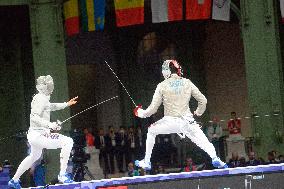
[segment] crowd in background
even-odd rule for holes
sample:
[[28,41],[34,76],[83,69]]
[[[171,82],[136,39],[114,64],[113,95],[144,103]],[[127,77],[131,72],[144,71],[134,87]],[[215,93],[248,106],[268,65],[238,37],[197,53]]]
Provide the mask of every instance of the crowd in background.
[[[97,149],[100,149],[100,165],[107,174],[114,174],[118,172],[122,173],[126,173],[125,176],[130,176],[145,175],[144,171],[140,169],[136,169],[133,163],[135,160],[143,159],[145,151],[145,146],[146,136],[142,131],[140,126],[136,128],[130,126],[128,129],[121,127],[117,130],[110,126],[106,133],[101,127],[96,133],[91,129],[85,129],[84,132],[86,137],[91,134],[94,138],[94,144]],[[156,138],[156,144],[153,151],[152,160],[153,169],[150,174],[166,173],[165,169],[174,170],[174,172],[180,171],[187,172],[208,169],[212,169],[210,159],[206,163],[206,158],[203,162],[196,165],[191,157],[189,156],[182,160],[181,164],[179,163],[177,153],[177,147],[174,141],[173,135],[158,135]],[[236,152],[232,153],[232,156],[227,163],[230,168],[249,166],[254,166],[273,163],[284,163],[284,155],[277,155],[276,151],[268,152],[267,157],[268,161],[264,161],[263,158],[257,157],[254,151],[248,152],[248,160],[243,157],[239,157]],[[115,170],[115,163],[117,166],[118,170]],[[170,169],[175,168],[177,169]]]
[[[117,127],[110,126],[105,130],[102,128],[97,129],[93,127],[82,129],[75,129],[71,136],[74,140],[75,148],[79,146],[93,146],[97,149],[99,149],[99,158],[100,166],[104,173],[106,178],[110,177],[114,174],[122,176],[142,176],[146,174],[161,174],[173,172],[186,172],[197,171],[207,169],[213,169],[209,156],[204,151],[192,151],[190,152],[186,151],[181,153],[181,146],[187,143],[185,139],[181,139],[177,134],[166,134],[157,136],[151,159],[152,167],[151,171],[147,172],[140,168],[138,168],[134,165],[134,161],[143,159],[145,154],[145,148],[147,133],[147,125],[140,125],[139,126],[121,127],[117,128]],[[246,157],[239,157],[238,152],[233,152],[227,163],[230,168],[262,165],[280,163],[284,163],[284,156],[273,150],[267,153],[267,157],[259,157],[255,152],[249,149]],[[224,153],[224,147],[221,147],[223,142],[221,141],[223,133],[222,127],[218,123],[218,119],[214,117],[211,124],[202,128],[204,132],[215,147],[218,155],[219,156],[223,154],[223,161],[225,158]],[[30,171],[32,186],[43,185],[45,176],[44,161],[42,158],[34,165]],[[230,119],[228,123],[228,129],[230,134],[239,134],[241,129],[241,123],[236,116],[235,112],[231,113],[233,119]],[[185,146],[186,150],[194,148],[197,149],[199,148]],[[77,137],[75,133],[81,133],[82,137]],[[196,155],[202,157],[198,159]]]
[[[120,127],[118,130],[110,125],[107,131],[102,128],[95,130],[92,128],[88,128],[84,130],[85,135],[91,135],[94,139],[94,146],[98,149],[100,149],[100,165],[107,174],[114,174],[118,172],[123,173],[127,173],[126,176],[144,175],[145,174],[144,170],[135,168],[133,161],[143,159],[145,151],[145,144],[147,131],[143,130],[144,126]],[[166,173],[168,170],[176,172],[181,171],[187,172],[208,169],[214,169],[211,165],[211,160],[205,154],[202,162],[195,163],[195,158],[194,154],[187,153],[183,156],[179,156],[180,144],[181,139],[175,134],[170,134],[166,135],[158,135],[156,138],[156,143],[153,150],[151,162],[153,168],[150,174]],[[230,168],[238,167],[253,166],[274,163],[284,163],[284,155],[278,155],[275,150],[268,152],[267,157],[268,161],[264,161],[262,157],[257,157],[256,153],[251,150],[250,149],[246,157],[239,157],[238,152],[233,152],[227,163]],[[220,139],[223,134],[223,129],[219,124],[217,118],[213,118],[211,124],[203,128],[203,130],[216,149],[218,155],[224,153],[224,149],[220,147]],[[231,118],[228,122],[227,125],[229,133],[233,135],[241,133],[241,120],[236,116],[236,112],[231,112]],[[118,166],[116,171],[115,164]]]

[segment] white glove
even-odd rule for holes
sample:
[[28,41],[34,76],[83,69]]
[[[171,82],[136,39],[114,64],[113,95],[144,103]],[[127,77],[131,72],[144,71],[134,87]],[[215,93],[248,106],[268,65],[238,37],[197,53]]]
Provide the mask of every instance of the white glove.
[[203,115],[201,114],[200,114],[196,111],[194,111],[194,115],[199,116]]
[[142,118],[146,118],[146,115],[143,113],[146,111],[141,108],[140,107],[137,111],[137,117]]
[[58,131],[61,130],[61,126],[60,126],[58,121],[56,122],[51,122],[48,124],[48,128],[52,130]]

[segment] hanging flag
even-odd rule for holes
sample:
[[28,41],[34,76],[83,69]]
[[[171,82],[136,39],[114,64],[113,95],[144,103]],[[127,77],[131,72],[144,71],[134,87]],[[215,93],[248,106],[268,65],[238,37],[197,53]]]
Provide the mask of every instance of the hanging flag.
[[83,31],[88,32],[88,31],[103,30],[104,28],[105,8],[105,0],[80,0],[81,21],[82,29]]
[[68,36],[71,36],[79,33],[79,17],[78,4],[78,0],[71,0],[64,2],[63,7],[64,16],[65,20],[65,29]]
[[116,17],[116,23],[118,27],[133,25],[138,24],[143,24],[144,22],[144,0],[114,0]]
[[281,16],[282,20],[281,20],[283,24],[284,22],[284,0],[280,0],[280,6]]
[[106,4],[105,0],[94,0],[95,4],[94,2],[95,12],[95,26],[96,30],[102,30],[104,29],[105,17],[105,6],[106,8],[105,4]]
[[193,20],[206,19],[210,18],[211,14],[211,0],[186,0],[186,19],[189,20]]
[[231,0],[213,0],[212,15],[212,19],[216,20],[229,21],[230,21],[230,6]]
[[152,22],[155,23],[166,22],[171,21],[175,21],[182,20],[183,18],[183,0],[151,0],[152,19]]

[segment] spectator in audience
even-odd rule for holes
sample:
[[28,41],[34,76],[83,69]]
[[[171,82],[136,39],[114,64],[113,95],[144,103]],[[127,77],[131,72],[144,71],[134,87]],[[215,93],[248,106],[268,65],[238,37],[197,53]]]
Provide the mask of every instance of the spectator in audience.
[[108,162],[107,145],[109,143],[109,139],[108,136],[105,135],[104,132],[103,128],[100,128],[99,131],[98,136],[95,137],[95,142],[97,150],[98,149],[100,149],[99,160],[100,160],[100,164],[103,169],[105,173],[109,173],[110,171]]
[[146,174],[145,170],[143,168],[139,168],[139,176],[145,176]]
[[136,135],[136,133],[134,133],[134,129],[135,128],[131,127],[128,129],[126,145],[127,149],[126,162],[131,162],[135,160],[135,156],[137,148],[135,147],[137,147],[137,143],[138,139]]
[[229,160],[228,164],[229,168],[233,168],[241,166],[240,165],[240,161],[239,160],[238,153],[237,152],[233,152],[232,154],[232,158]]
[[270,151],[269,153],[268,151],[268,159],[267,164],[277,164],[278,163],[275,158],[275,152],[274,151]]
[[260,165],[262,165],[266,164],[265,160],[263,159],[265,158],[259,157],[258,160],[260,161]]
[[222,127],[220,125],[218,118],[214,117],[213,120],[213,121],[209,126],[207,130],[207,135],[210,142],[214,145],[217,155],[220,156],[220,137],[222,137]]
[[165,174],[166,172],[163,165],[158,165],[157,172],[157,174]]
[[139,171],[134,169],[134,165],[131,161],[129,164],[128,162],[128,169],[127,176],[131,177],[135,176],[139,176]]
[[241,157],[240,159],[239,157],[239,163],[240,161],[239,167],[246,167],[246,162],[245,157]]
[[260,165],[260,161],[256,159],[255,154],[255,152],[251,151],[250,153],[249,151],[248,157],[249,159],[246,163],[247,166],[255,166]]
[[124,162],[124,157],[126,154],[126,144],[127,136],[125,132],[125,130],[123,126],[121,126],[119,131],[117,135],[118,135],[116,143],[118,152],[117,161],[119,172],[123,173],[124,171],[123,167],[125,160]]
[[274,154],[275,160],[277,162],[279,162],[278,155],[276,154],[278,154],[276,150],[275,150],[270,151]]
[[108,154],[110,162],[110,170],[111,174],[114,174],[115,173],[114,158],[115,157],[117,161],[118,157],[117,159],[117,144],[116,146],[117,136],[118,138],[116,131],[115,133],[115,129],[111,126],[109,126],[109,130],[108,137],[109,141],[107,149],[108,149]]
[[192,159],[193,158],[187,158],[185,164],[184,169],[183,167],[182,172],[187,172],[196,171],[197,169],[197,168]]
[[135,159],[139,159],[143,158],[144,154],[145,142],[146,142],[145,137],[142,132],[142,131],[140,124],[137,128],[137,149],[136,153],[135,157],[136,155]]
[[279,163],[284,163],[284,156],[283,155],[279,155],[278,157],[279,161]]
[[239,134],[241,134],[241,121],[238,117],[237,119],[236,112],[231,112],[231,118],[228,123],[227,125],[229,132],[230,135]]
[[87,129],[89,128],[85,128],[84,131],[86,141],[86,145],[87,147],[92,146],[96,145],[94,143],[94,141],[95,139],[91,131],[91,128]]
[[157,164],[153,166],[152,173],[150,173],[154,175],[157,174],[162,174],[166,173],[163,165],[158,162],[157,163]]

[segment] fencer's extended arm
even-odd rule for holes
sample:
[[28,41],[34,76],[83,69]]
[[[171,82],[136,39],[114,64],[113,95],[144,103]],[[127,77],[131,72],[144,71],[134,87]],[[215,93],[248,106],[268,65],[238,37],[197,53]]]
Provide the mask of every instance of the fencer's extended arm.
[[35,95],[31,104],[31,108],[30,121],[33,123],[30,123],[34,126],[40,127],[49,128],[49,126],[50,122],[44,119],[43,119],[41,114],[43,113],[44,109],[48,103],[48,99],[44,98],[42,95],[38,94],[36,95]]
[[145,110],[143,112],[144,117],[149,117],[153,114],[157,112],[158,109],[162,102],[162,95],[160,89],[161,91],[161,87],[159,83],[158,85],[153,96],[152,102],[151,103],[149,107]]
[[51,111],[55,111],[63,109],[67,107],[68,105],[68,103],[66,102],[62,103],[50,103],[50,109]]
[[195,112],[198,115],[196,116],[201,116],[204,112],[206,109],[207,100],[206,98],[192,82],[191,85],[191,94],[198,102],[198,106]]

